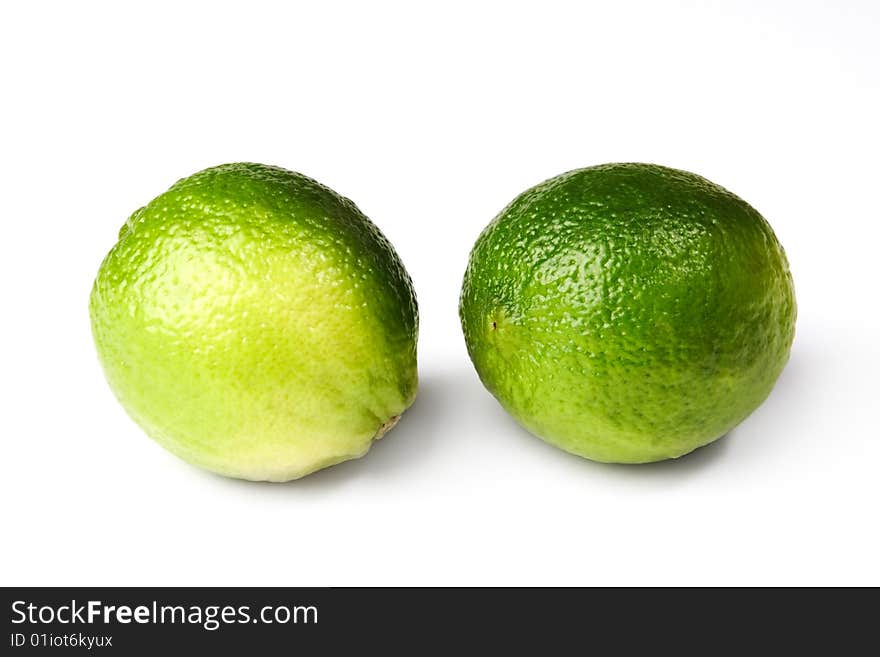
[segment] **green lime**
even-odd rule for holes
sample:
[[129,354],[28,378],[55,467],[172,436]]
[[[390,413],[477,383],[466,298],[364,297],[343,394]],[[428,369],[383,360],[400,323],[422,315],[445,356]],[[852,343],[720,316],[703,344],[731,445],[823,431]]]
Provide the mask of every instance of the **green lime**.
[[767,221],[743,200],[698,175],[648,164],[611,164],[567,172],[521,194],[497,216],[482,233],[472,251],[461,294],[460,313],[469,354],[484,385],[526,429],[562,449],[601,462],[642,463],[681,456],[724,435],[756,409],[768,395],[788,359],[794,333],[796,309],[792,279],[784,252]]
[[363,455],[412,403],[416,393],[417,304],[409,277],[389,242],[351,201],[301,174],[259,164],[239,163],[210,168],[180,181],[131,216],[101,266],[91,294],[90,310],[94,339],[109,384],[131,417],[155,440],[190,463],[224,475],[247,479],[280,481],[298,478],[323,467]]

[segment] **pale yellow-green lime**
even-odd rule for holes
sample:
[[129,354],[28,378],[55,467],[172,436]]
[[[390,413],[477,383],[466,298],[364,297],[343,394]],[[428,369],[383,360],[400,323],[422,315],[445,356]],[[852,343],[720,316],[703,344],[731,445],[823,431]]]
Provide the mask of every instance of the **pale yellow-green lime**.
[[416,396],[417,305],[410,278],[389,242],[352,202],[302,174],[260,164],[238,163],[209,168],[180,181],[129,218],[99,270],[89,302],[95,344],[109,384],[129,415],[156,441],[190,463],[227,476],[255,480],[285,481],[366,453],[372,443],[393,425]]
[[677,457],[719,438],[747,417],[768,395],[790,355],[796,316],[795,296],[786,256],[769,224],[747,202],[696,174],[648,164],[611,164],[572,171],[549,180],[521,194],[496,217],[478,239],[470,258],[461,294],[460,315],[469,353],[483,383],[525,428],[562,449],[598,461],[638,463]]

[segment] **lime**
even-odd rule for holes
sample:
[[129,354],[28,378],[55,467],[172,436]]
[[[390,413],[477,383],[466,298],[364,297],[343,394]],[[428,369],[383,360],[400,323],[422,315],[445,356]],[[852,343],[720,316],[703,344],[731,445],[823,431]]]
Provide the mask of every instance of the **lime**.
[[286,481],[367,452],[373,440],[382,436],[414,400],[416,389],[417,306],[411,282],[392,246],[351,201],[301,174],[259,164],[236,163],[208,169],[180,181],[129,218],[99,271],[91,293],[90,312],[95,344],[109,384],[128,413],[152,438],[190,463],[227,476],[257,480]]
[[794,334],[796,305],[787,259],[770,226],[757,211],[732,193],[693,173],[647,164],[609,164],[568,172],[522,193],[491,222],[473,247],[461,292],[460,315],[469,354],[484,385],[524,428],[562,449],[601,462],[641,463],[679,457],[724,435],[763,403],[787,361]]

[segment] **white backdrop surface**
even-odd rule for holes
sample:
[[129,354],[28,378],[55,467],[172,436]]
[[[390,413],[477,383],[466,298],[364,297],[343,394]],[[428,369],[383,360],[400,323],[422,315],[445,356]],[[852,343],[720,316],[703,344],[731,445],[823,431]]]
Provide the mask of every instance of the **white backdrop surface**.
[[[0,8],[0,173],[3,436],[1,583],[6,585],[825,584],[880,584],[878,377],[877,241],[880,84],[880,5],[872,2],[546,2],[341,3],[194,2],[106,3],[9,3]],[[185,465],[146,438],[117,404],[103,378],[91,341],[86,302],[94,275],[125,217],[178,179],[207,166],[244,159],[300,170],[353,199],[392,240],[414,279],[420,302],[420,397],[398,426],[365,457],[283,486],[224,480]],[[798,291],[799,321],[791,360],[768,401],[728,437],[679,461],[637,467],[594,464],[554,449],[520,429],[481,386],[467,356],[457,318],[457,296],[469,249],[483,227],[517,192],[565,170],[610,161],[647,161],[692,170],[736,192],[765,214],[787,250]]]

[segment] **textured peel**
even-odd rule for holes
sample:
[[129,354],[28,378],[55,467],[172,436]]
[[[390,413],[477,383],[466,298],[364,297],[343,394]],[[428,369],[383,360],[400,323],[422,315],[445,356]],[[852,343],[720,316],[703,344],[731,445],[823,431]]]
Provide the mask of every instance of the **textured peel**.
[[380,429],[410,406],[416,394],[417,306],[410,279],[391,245],[353,203],[304,175],[258,164],[233,164],[207,169],[181,181],[131,216],[98,272],[90,302],[93,335],[109,384],[127,411],[149,435],[183,459],[214,472],[238,478],[279,481],[297,478],[326,466],[365,454]]
[[592,460],[630,463],[647,462],[680,456],[727,433],[765,400],[787,360],[794,335],[796,310],[793,286],[785,254],[768,223],[743,200],[698,175],[654,165],[613,164],[572,171],[547,181],[521,194],[491,222],[474,245],[461,292],[460,315],[469,354],[484,385],[524,427],[556,446]]

